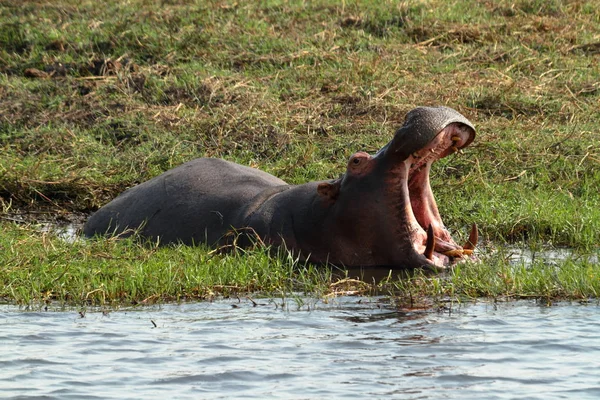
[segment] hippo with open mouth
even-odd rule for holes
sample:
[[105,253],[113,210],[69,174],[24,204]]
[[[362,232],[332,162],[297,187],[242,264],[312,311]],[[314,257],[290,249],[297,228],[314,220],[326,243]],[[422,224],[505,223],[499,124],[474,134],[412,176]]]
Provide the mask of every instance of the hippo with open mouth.
[[[246,233],[251,232],[266,244],[286,248],[307,261],[345,266],[388,266],[392,268],[432,267],[443,269],[472,254],[478,234],[474,224],[466,245],[457,245],[442,222],[429,182],[430,169],[433,162],[469,145],[475,137],[475,128],[463,115],[448,107],[419,107],[409,112],[403,125],[396,132],[392,140],[373,156],[361,151],[350,156],[345,173],[337,179],[293,185],[264,172],[220,159],[204,158],[195,159],[126,191],[92,215],[84,226],[84,234],[89,237],[100,234],[129,235],[135,229],[142,236],[162,243],[208,244],[214,247],[232,243],[231,232]],[[236,240],[236,245],[247,245],[253,242],[244,235]]]

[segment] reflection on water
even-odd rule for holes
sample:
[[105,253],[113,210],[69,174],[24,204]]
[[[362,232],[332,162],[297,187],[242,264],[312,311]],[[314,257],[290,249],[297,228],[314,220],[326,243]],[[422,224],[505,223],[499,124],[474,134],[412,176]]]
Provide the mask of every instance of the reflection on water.
[[71,243],[75,242],[78,239],[81,228],[80,224],[69,223],[61,224],[41,224],[39,229],[43,232],[51,233],[66,242]]
[[419,398],[493,399],[498,398],[597,398],[600,394],[600,310],[599,306],[565,305],[547,308],[524,302],[496,305],[483,304],[455,307],[450,314],[424,311],[400,312],[373,299],[342,298],[328,304],[318,303],[299,309],[292,303],[284,310],[265,299],[255,307],[249,302],[225,301],[166,306],[108,313],[88,312],[82,319],[78,312],[24,312],[14,307],[5,306],[0,314],[0,397],[5,398],[174,398]]
[[523,265],[530,266],[539,261],[550,265],[559,266],[567,260],[579,260],[594,263],[598,263],[598,258],[597,254],[578,254],[571,248],[551,248],[538,250],[534,250],[523,247],[511,247],[503,250],[506,254],[506,257],[512,265]]
[[81,229],[88,215],[82,213],[74,213],[64,214],[52,212],[37,211],[17,211],[13,212],[10,211],[0,216],[0,220],[8,221],[33,227],[43,233],[49,233],[58,237],[67,242],[72,243],[78,240]]

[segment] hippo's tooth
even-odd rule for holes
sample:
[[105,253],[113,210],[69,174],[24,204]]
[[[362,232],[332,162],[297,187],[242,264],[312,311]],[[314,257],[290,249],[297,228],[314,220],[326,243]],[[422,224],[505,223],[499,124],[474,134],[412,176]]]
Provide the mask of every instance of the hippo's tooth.
[[423,254],[427,259],[432,260],[435,246],[435,237],[432,225],[430,224],[427,230],[427,235],[426,246],[425,250]]
[[453,151],[451,152],[455,153],[459,151],[459,149],[455,146],[454,145],[449,148]]
[[462,257],[464,253],[464,250],[462,249],[454,249],[444,252],[443,254],[450,257]]
[[478,242],[478,229],[475,223],[473,223],[469,237],[468,241],[463,245],[463,249],[466,250],[470,250],[472,255],[472,250],[474,250]]
[[461,137],[457,135],[453,136],[452,136],[451,140],[453,141],[451,142],[457,142],[461,141]]

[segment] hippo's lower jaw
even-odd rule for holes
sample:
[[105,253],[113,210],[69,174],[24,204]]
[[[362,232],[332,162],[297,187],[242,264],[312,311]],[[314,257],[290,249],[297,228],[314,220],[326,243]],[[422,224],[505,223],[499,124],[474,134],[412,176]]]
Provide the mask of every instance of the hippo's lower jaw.
[[477,226],[473,224],[468,241],[462,246],[458,245],[445,227],[440,216],[430,185],[429,176],[432,163],[437,160],[456,152],[468,142],[471,136],[469,128],[462,124],[454,123],[444,128],[426,147],[414,153],[403,162],[400,167],[407,178],[402,180],[401,203],[406,205],[401,211],[401,219],[407,223],[413,248],[415,252],[424,256],[431,265],[440,268],[445,268],[460,260],[463,260],[471,256],[478,239]]

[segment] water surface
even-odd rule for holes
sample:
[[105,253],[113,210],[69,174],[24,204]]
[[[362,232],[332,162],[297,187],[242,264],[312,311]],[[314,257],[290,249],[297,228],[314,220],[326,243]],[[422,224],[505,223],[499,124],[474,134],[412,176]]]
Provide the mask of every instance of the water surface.
[[452,306],[452,311],[399,311],[374,299],[347,297],[326,304],[312,300],[299,307],[295,301],[289,301],[285,307],[268,300],[259,300],[256,307],[248,300],[233,300],[153,307],[107,313],[87,312],[83,318],[77,311],[27,311],[11,306],[2,306],[0,314],[0,397],[60,399],[109,398],[129,399],[150,398],[305,398],[501,399],[598,398],[600,393],[600,308],[596,305],[564,305],[549,307],[530,302]]

